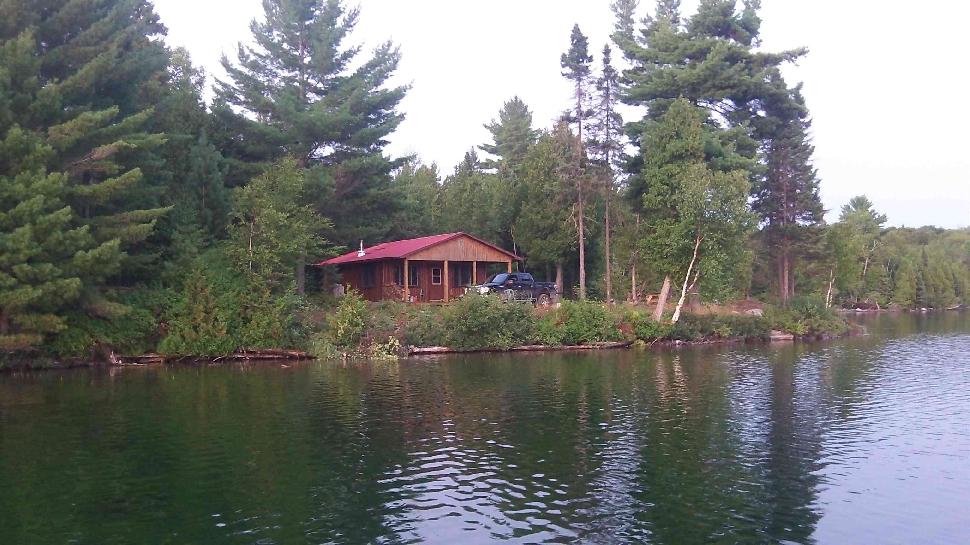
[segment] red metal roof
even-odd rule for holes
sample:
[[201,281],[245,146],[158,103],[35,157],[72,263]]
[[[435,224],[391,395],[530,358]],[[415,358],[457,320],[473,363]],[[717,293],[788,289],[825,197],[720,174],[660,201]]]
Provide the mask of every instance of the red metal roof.
[[357,249],[340,256],[318,263],[318,265],[334,265],[390,259],[402,259],[420,251],[462,236],[469,238],[505,254],[515,260],[522,259],[514,254],[487,242],[462,232],[456,232],[383,243],[364,248],[364,256],[358,256]]

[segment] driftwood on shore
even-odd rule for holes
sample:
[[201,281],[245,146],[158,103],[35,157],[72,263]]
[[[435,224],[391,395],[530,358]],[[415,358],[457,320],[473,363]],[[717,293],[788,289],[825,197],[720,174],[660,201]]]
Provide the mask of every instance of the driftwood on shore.
[[562,351],[612,349],[625,348],[631,346],[634,341],[625,341],[623,342],[604,342],[592,343],[584,345],[528,345],[513,347],[506,349],[494,349],[464,350],[448,347],[410,347],[409,355],[416,356],[463,353],[508,352]]
[[166,356],[153,353],[133,356],[122,356],[111,354],[109,360],[112,365],[147,365],[180,362],[189,362],[196,363],[200,362],[209,363],[229,362],[236,361],[301,360],[312,359],[311,355],[299,350],[273,349],[260,349],[256,350],[241,350],[224,356]]

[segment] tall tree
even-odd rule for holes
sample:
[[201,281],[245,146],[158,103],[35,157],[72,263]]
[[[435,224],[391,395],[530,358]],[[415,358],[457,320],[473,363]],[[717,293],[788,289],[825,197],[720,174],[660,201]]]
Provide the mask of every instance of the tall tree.
[[[752,208],[760,217],[765,226],[769,250],[776,264],[776,275],[779,300],[784,304],[795,294],[793,260],[802,255],[818,240],[819,228],[823,221],[824,212],[819,194],[819,182],[816,169],[812,166],[812,156],[814,151],[809,134],[811,122],[804,108],[798,108],[796,114],[787,119],[781,119],[766,143],[765,150],[767,167],[763,176],[758,179],[753,194]],[[799,90],[795,89],[793,103],[803,105]]]
[[584,163],[583,138],[583,122],[591,115],[587,107],[589,81],[592,73],[591,67],[592,57],[588,51],[588,40],[576,23],[571,32],[569,49],[561,57],[562,75],[572,82],[575,103],[574,108],[567,118],[577,126],[576,150],[570,169],[570,177],[575,188],[575,213],[579,253],[579,299],[586,299],[585,228],[586,202],[588,181]]
[[596,99],[590,126],[590,137],[587,144],[590,154],[597,166],[595,174],[600,181],[600,186],[603,192],[605,205],[604,216],[604,237],[605,293],[607,302],[613,302],[612,276],[611,207],[615,190],[616,173],[620,168],[623,149],[622,132],[622,118],[617,110],[620,90],[619,85],[619,75],[611,63],[611,48],[607,44],[603,50],[601,73],[596,80]]
[[[752,224],[752,217],[747,208],[747,197],[750,187],[745,170],[722,171],[711,169],[706,162],[705,151],[707,144],[702,114],[684,98],[673,103],[661,120],[651,123],[645,136],[644,149],[644,169],[641,175],[643,210],[648,232],[644,248],[653,261],[663,268],[671,279],[680,280],[680,295],[671,321],[676,322],[688,294],[700,283],[705,283],[712,292],[727,290],[744,252],[744,242]],[[664,308],[661,300],[657,308]]]
[[[774,54],[757,50],[759,43],[760,19],[757,12],[760,3],[755,0],[745,0],[743,10],[737,11],[735,0],[708,0],[701,2],[696,13],[685,22],[681,19],[678,0],[658,0],[655,15],[645,19],[641,35],[634,40],[621,39],[617,43],[633,66],[623,74],[628,85],[623,100],[629,104],[648,107],[648,119],[659,119],[677,97],[683,97],[693,104],[710,111],[709,122],[729,131],[721,139],[730,139],[740,156],[754,159],[767,122],[764,104],[779,94],[787,95],[787,89],[773,84],[772,79],[780,65],[795,60],[806,52],[802,48]],[[643,132],[643,121],[630,124],[627,131],[635,142]]]
[[487,159],[483,162],[483,167],[497,169],[504,166],[512,170],[523,160],[530,147],[538,139],[539,131],[532,128],[533,116],[529,108],[521,98],[515,96],[503,105],[497,120],[493,120],[484,126],[492,134],[492,143],[484,144],[478,147],[483,151],[498,158],[497,160]]
[[487,158],[480,163],[482,168],[493,171],[498,179],[488,178],[498,184],[494,196],[492,210],[500,237],[495,239],[508,247],[517,248],[517,243],[514,225],[522,206],[522,182],[521,163],[540,133],[532,127],[532,114],[527,105],[518,97],[514,97],[503,105],[498,118],[484,126],[492,135],[492,143],[482,145],[478,148],[498,159]]
[[461,163],[455,167],[454,173],[444,180],[441,190],[442,227],[450,231],[462,231],[487,240],[500,240],[506,227],[499,220],[499,216],[495,213],[499,205],[507,196],[508,188],[503,187],[497,174],[482,171],[476,152],[472,149],[466,153]]
[[[316,187],[314,203],[320,213],[334,221],[336,243],[355,244],[358,239],[383,240],[393,227],[391,223],[398,204],[389,173],[401,163],[383,155],[387,136],[396,129],[404,117],[397,110],[407,88],[388,85],[401,57],[398,50],[390,41],[378,46],[370,58],[360,59],[360,47],[345,45],[358,20],[359,9],[347,9],[341,0],[264,0],[265,21],[255,20],[251,25],[255,47],[239,44],[236,63],[222,59],[229,80],[216,82],[216,116],[221,120],[219,133],[227,142],[227,151],[234,160],[268,164],[284,156],[296,157],[298,167],[316,170],[307,179]],[[230,185],[239,185],[242,181],[229,179]],[[235,170],[242,176],[246,170]]]
[[395,222],[397,227],[393,238],[410,238],[434,234],[441,231],[441,185],[436,164],[425,165],[413,159],[401,167],[394,177],[394,183],[403,203],[399,220]]
[[294,271],[291,265],[299,256],[324,254],[327,246],[325,236],[332,226],[329,221],[321,216],[310,206],[306,205],[306,171],[300,168],[295,159],[285,159],[243,187],[235,190],[230,230],[229,253],[240,270],[246,271],[261,284],[274,289],[285,288],[299,280],[299,271]]
[[525,205],[515,224],[521,246],[532,269],[554,267],[557,286],[561,294],[563,290],[563,263],[574,256],[576,245],[576,224],[570,211],[573,200],[572,180],[566,171],[574,161],[576,152],[575,138],[564,123],[559,123],[552,134],[545,135],[533,146],[523,162],[523,201]]
[[63,314],[68,303],[94,317],[117,317],[128,310],[103,296],[107,284],[126,280],[114,273],[131,271],[131,265],[146,257],[142,243],[154,232],[155,222],[169,210],[160,206],[157,181],[146,176],[158,162],[157,149],[165,140],[146,128],[153,113],[149,106],[158,98],[168,56],[160,39],[165,31],[149,3],[141,0],[93,0],[86,2],[50,0],[40,6],[29,3],[5,3],[0,9],[0,137],[6,149],[0,167],[5,196],[0,212],[8,226],[2,284],[13,291],[0,306],[7,307],[6,334],[25,335],[29,345],[42,335],[64,328]]

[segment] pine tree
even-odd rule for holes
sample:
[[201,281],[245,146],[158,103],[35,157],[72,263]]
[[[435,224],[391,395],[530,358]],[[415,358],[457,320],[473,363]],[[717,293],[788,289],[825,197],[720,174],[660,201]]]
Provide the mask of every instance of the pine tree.
[[0,165],[4,202],[0,209],[9,230],[5,229],[4,275],[4,325],[7,347],[27,347],[64,328],[64,313],[69,305],[97,317],[122,316],[126,308],[104,298],[103,287],[152,257],[143,244],[168,208],[159,206],[159,189],[151,175],[161,162],[156,152],[165,139],[149,131],[150,105],[157,101],[168,55],[159,38],[165,32],[149,2],[138,0],[49,0],[41,6],[21,3],[6,4],[0,8],[4,23],[0,25],[0,139],[5,149]]
[[424,165],[415,160],[405,164],[394,176],[394,185],[398,191],[403,204],[399,219],[395,223],[397,227],[391,236],[396,239],[411,238],[441,233],[441,186],[436,164]]
[[592,73],[591,69],[592,57],[588,52],[588,41],[577,24],[572,29],[570,39],[570,47],[561,57],[562,75],[572,82],[575,102],[573,111],[566,116],[569,121],[577,125],[577,137],[575,141],[576,151],[573,155],[573,162],[569,167],[568,176],[575,193],[574,214],[576,223],[579,252],[579,299],[586,299],[586,240],[585,226],[586,204],[589,183],[584,162],[583,137],[583,123],[591,115],[587,106],[589,81]]
[[894,281],[893,302],[898,305],[907,309],[915,307],[917,302],[917,272],[915,267],[909,260],[905,260],[900,266],[896,273]]
[[[795,294],[793,261],[798,257],[803,256],[817,243],[824,212],[819,194],[819,183],[817,172],[812,164],[813,147],[809,135],[810,121],[804,108],[798,108],[794,116],[780,120],[767,143],[765,152],[767,167],[764,175],[759,178],[753,196],[752,208],[760,217],[765,226],[769,251],[775,261],[779,300],[785,304]],[[804,105],[799,90],[795,88],[792,103]]]
[[76,305],[86,287],[98,284],[117,270],[121,260],[118,239],[97,244],[88,227],[80,225],[66,200],[70,193],[67,176],[61,173],[47,173],[43,166],[54,152],[38,135],[15,126],[6,128],[0,147],[0,352],[20,351],[39,347],[49,335],[65,329],[64,313]]
[[497,120],[493,120],[484,126],[492,134],[492,143],[480,145],[479,149],[499,159],[487,159],[482,163],[484,168],[499,170],[503,166],[513,172],[537,139],[539,132],[532,128],[533,118],[532,113],[526,104],[516,95],[504,104]]
[[[705,161],[705,130],[701,113],[686,100],[680,99],[673,103],[661,120],[650,125],[646,134],[643,150],[645,166],[640,179],[643,211],[647,234],[643,250],[673,280],[680,280],[680,296],[672,319],[675,323],[688,293],[700,283],[706,283],[711,292],[729,291],[744,253],[744,242],[753,221],[746,202],[750,187],[745,170],[723,171],[711,169]],[[658,308],[662,309],[665,301],[659,301]]]
[[[646,18],[641,39],[632,41],[625,39],[616,42],[634,66],[624,73],[628,85],[623,99],[627,104],[647,106],[647,119],[659,119],[677,97],[683,97],[693,104],[709,111],[710,121],[726,131],[720,138],[730,140],[742,158],[754,159],[764,132],[770,124],[763,111],[765,102],[782,100],[788,90],[773,83],[779,67],[806,54],[804,49],[772,53],[758,51],[760,24],[757,1],[746,2],[744,8],[738,13],[733,0],[716,0],[701,2],[696,13],[685,22],[681,20],[678,0],[658,0],[655,16]],[[644,125],[642,121],[628,125],[628,133],[635,142],[642,133]]]
[[601,73],[596,82],[596,99],[590,126],[590,138],[586,144],[597,167],[595,173],[601,181],[600,185],[604,196],[604,237],[605,293],[607,302],[613,302],[612,275],[611,207],[616,183],[616,173],[622,165],[623,144],[622,139],[622,118],[617,110],[620,89],[618,72],[613,68],[611,60],[611,49],[607,44],[603,50]]
[[558,290],[563,291],[563,264],[575,255],[577,225],[569,209],[574,202],[572,181],[567,171],[575,160],[576,148],[575,137],[564,123],[560,123],[551,134],[542,136],[523,161],[523,200],[526,204],[516,221],[515,229],[519,234],[518,240],[531,268],[535,269],[555,267]]
[[508,232],[505,225],[500,222],[500,217],[497,213],[501,202],[508,198],[508,191],[499,175],[482,171],[480,162],[474,149],[467,151],[461,163],[456,166],[453,173],[444,180],[441,189],[441,225],[445,231],[462,231],[486,240],[502,240],[503,235]]
[[524,158],[537,139],[539,132],[532,128],[532,114],[527,105],[518,97],[514,97],[503,105],[499,118],[484,126],[492,135],[492,143],[481,145],[479,149],[498,158],[481,161],[482,168],[494,171],[495,178],[488,178],[496,184],[491,213],[495,215],[495,231],[500,235],[494,240],[514,249],[517,245],[514,226],[522,207],[522,180],[521,165]]
[[[234,161],[267,164],[288,155],[296,158],[298,167],[315,169],[308,179],[315,189],[317,211],[334,221],[334,238],[340,244],[355,244],[359,239],[376,240],[387,237],[397,205],[389,173],[399,164],[383,155],[387,135],[394,131],[404,117],[396,110],[407,88],[387,86],[401,55],[390,41],[378,46],[369,59],[360,59],[359,47],[345,45],[358,20],[359,10],[346,8],[341,0],[265,0],[265,21],[254,21],[251,26],[256,47],[239,44],[236,63],[224,58],[222,63],[230,79],[216,82],[219,137],[238,141],[225,148]],[[234,163],[234,176],[248,173]],[[229,185],[240,185],[243,180],[229,179]]]

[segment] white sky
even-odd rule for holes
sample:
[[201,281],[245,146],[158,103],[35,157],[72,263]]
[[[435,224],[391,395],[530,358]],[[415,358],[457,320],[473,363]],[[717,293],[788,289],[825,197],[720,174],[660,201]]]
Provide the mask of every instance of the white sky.
[[[970,84],[966,23],[970,16],[970,2],[929,0],[916,3],[888,0],[762,0],[762,48],[772,51],[803,46],[810,48],[809,56],[785,73],[789,82],[805,81],[804,93],[814,119],[815,162],[822,181],[822,196],[830,221],[837,219],[838,209],[854,195],[866,193],[892,225],[958,227],[970,225],[970,115],[964,103]],[[426,162],[436,162],[446,175],[469,148],[489,140],[483,124],[496,117],[503,102],[517,93],[532,108],[537,127],[548,127],[569,102],[569,87],[560,75],[559,56],[567,47],[571,26],[578,22],[589,39],[597,64],[613,23],[608,0],[361,0],[361,21],[351,40],[368,48],[389,38],[401,47],[403,56],[396,81],[413,85],[400,107],[407,119],[391,138],[390,154],[417,154]],[[220,76],[219,58],[224,51],[233,57],[237,41],[249,39],[249,21],[262,15],[261,0],[155,0],[158,12],[169,29],[168,43],[186,47],[210,75]],[[684,15],[692,14],[697,0],[684,0]],[[653,7],[653,0],[641,0],[641,10]]]

